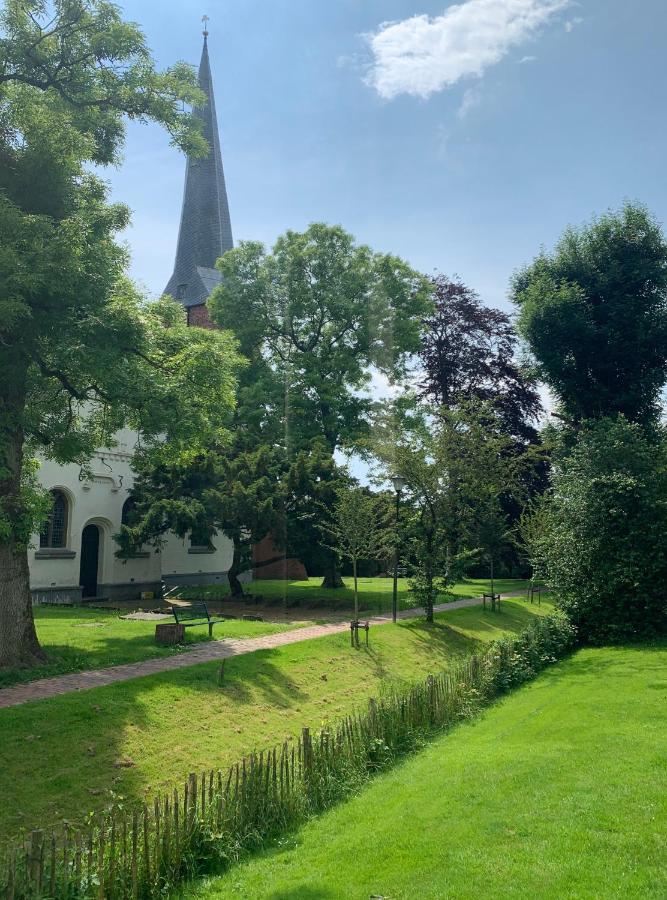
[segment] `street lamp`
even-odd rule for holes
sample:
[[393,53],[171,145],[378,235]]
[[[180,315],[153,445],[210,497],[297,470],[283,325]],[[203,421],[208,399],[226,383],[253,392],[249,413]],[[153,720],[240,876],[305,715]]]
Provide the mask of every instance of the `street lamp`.
[[406,480],[399,476],[392,477],[392,482],[396,495],[396,535],[394,561],[393,588],[392,609],[392,620],[395,624],[397,620],[398,594],[398,573],[399,557],[398,534],[398,528],[400,512],[400,498],[402,490],[406,487]]

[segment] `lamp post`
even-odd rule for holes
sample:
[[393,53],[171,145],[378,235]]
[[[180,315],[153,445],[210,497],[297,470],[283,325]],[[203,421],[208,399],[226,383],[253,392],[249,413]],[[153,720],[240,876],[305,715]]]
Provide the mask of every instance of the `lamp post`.
[[393,588],[392,609],[392,620],[395,624],[397,620],[398,594],[398,573],[399,557],[398,534],[398,528],[400,513],[400,498],[402,490],[406,487],[406,481],[400,476],[396,476],[391,480],[396,493],[396,537],[394,559]]

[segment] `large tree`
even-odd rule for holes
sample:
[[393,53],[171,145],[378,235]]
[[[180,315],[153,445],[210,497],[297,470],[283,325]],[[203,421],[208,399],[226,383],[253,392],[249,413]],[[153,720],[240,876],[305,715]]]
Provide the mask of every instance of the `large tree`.
[[475,401],[490,405],[503,431],[523,444],[537,441],[536,421],[541,412],[541,403],[534,378],[528,370],[517,361],[518,336],[508,315],[500,310],[484,305],[477,294],[460,280],[438,275],[433,280],[434,311],[424,321],[420,352],[423,374],[420,386],[420,395],[441,407],[452,410]]
[[[340,227],[314,223],[303,233],[289,231],[278,239],[270,253],[258,242],[244,242],[224,255],[218,264],[223,280],[209,300],[210,317],[221,327],[232,330],[239,340],[241,352],[250,359],[265,361],[274,383],[281,384],[283,395],[282,409],[275,411],[283,431],[283,443],[289,456],[319,440],[332,457],[337,449],[355,447],[368,432],[372,400],[364,394],[375,370],[394,380],[404,375],[412,353],[418,351],[421,323],[432,307],[428,282],[395,255],[373,253],[367,246],[360,245]],[[326,584],[332,586],[341,584],[332,554]]]
[[628,203],[620,211],[608,213],[579,229],[568,228],[552,253],[544,252],[513,278],[513,299],[519,309],[518,327],[533,353],[540,377],[550,386],[560,405],[560,414],[575,427],[583,421],[622,414],[631,422],[649,423],[656,418],[661,391],[667,379],[667,243],[658,224],[643,206]]
[[582,637],[598,642],[633,639],[665,630],[665,604],[661,586],[665,569],[665,435],[659,424],[660,396],[667,379],[667,244],[659,226],[643,206],[627,203],[619,212],[610,212],[579,229],[568,229],[551,253],[543,252],[514,279],[514,299],[520,309],[519,326],[530,347],[540,373],[558,399],[561,426],[553,429],[555,452],[552,490],[522,529],[537,570],[555,590],[558,601],[580,629]]
[[126,117],[163,123],[176,144],[194,155],[207,149],[195,120],[182,105],[203,102],[193,70],[182,64],[162,73],[156,71],[139,28],[123,22],[116,6],[101,0],[6,0],[0,14],[0,568],[0,665],[29,664],[41,658],[32,617],[27,556],[29,536],[39,525],[31,455],[38,452],[62,463],[87,460],[97,446],[113,444],[113,434],[124,424],[141,430],[145,441],[199,435],[205,440],[220,434],[220,411],[231,407],[236,356],[230,336],[187,329],[181,307],[169,300],[148,307],[125,278],[126,255],[115,239],[129,219],[125,208],[107,203],[107,186],[91,173],[91,163],[104,166],[119,159]]

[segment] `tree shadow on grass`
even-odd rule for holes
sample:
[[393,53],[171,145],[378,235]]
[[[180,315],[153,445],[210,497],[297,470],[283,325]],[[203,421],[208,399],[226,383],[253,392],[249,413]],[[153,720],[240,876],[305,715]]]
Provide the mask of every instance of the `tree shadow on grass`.
[[128,726],[142,730],[148,726],[149,709],[138,701],[135,693],[114,688],[98,688],[0,710],[0,795],[3,799],[0,815],[0,844],[4,844],[20,832],[37,828],[61,830],[64,820],[80,826],[89,812],[107,809],[118,795],[141,797],[141,779],[135,770],[135,761],[125,756],[124,736]]
[[297,682],[287,674],[285,670],[271,662],[271,657],[276,655],[277,650],[267,649],[254,651],[250,654],[235,656],[225,659],[224,672],[221,684],[219,678],[220,665],[217,665],[215,672],[208,672],[202,667],[202,678],[192,682],[192,686],[199,690],[222,692],[239,705],[257,702],[256,691],[261,694],[265,703],[284,708],[307,699],[308,695],[302,691]]
[[113,619],[111,623],[104,622],[99,629],[93,629],[90,622],[77,623],[71,626],[71,630],[82,628],[80,634],[91,635],[91,646],[79,646],[75,643],[61,643],[44,636],[40,642],[47,657],[46,663],[38,666],[22,668],[0,669],[0,689],[13,685],[55,676],[128,664],[149,660],[169,658],[198,648],[214,640],[220,641],[261,637],[273,632],[258,628],[256,633],[224,636],[224,625],[219,628],[213,639],[209,638],[206,625],[189,628],[186,632],[184,644],[172,647],[157,646],[152,622],[149,631],[132,634],[130,623],[126,634],[105,634],[105,627],[114,627]]
[[364,643],[358,648],[351,647],[350,650],[362,653],[364,653],[368,661],[375,676],[382,681],[386,680],[391,674],[387,668],[384,659],[387,653],[386,649],[381,653],[376,650],[370,643],[367,648]]
[[44,641],[41,646],[47,656],[46,662],[38,666],[22,668],[0,669],[0,688],[55,676],[105,668],[157,658],[168,658],[188,650],[194,649],[204,641],[209,641],[208,636],[188,641],[183,647],[173,648],[156,646],[154,635],[141,635],[109,637],[105,636],[92,647],[79,647],[68,644],[60,644]]
[[[124,797],[126,807],[139,803],[149,785],[141,757],[128,758],[128,744],[138,753],[142,733],[149,734],[162,707],[174,719],[194,717],[193,724],[198,726],[203,713],[201,700],[194,700],[193,693],[209,695],[212,702],[204,704],[213,727],[233,727],[228,708],[254,704],[289,709],[309,698],[283,668],[271,662],[272,650],[265,650],[229,659],[223,683],[219,685],[218,663],[205,663],[101,687],[84,690],[0,710],[0,795],[4,798],[0,814],[0,845],[23,829],[62,827],[63,819],[80,825],[89,812],[100,812]],[[188,770],[177,773],[177,784],[186,779]],[[226,702],[216,706],[214,698],[222,696]],[[216,758],[209,759],[205,765],[216,766]],[[148,764],[148,771],[155,771],[154,761]],[[164,752],[168,757],[169,745],[165,743]],[[196,727],[191,739],[196,744]]]
[[429,655],[444,662],[454,656],[459,657],[473,652],[483,643],[479,640],[462,634],[456,629],[441,621],[429,623],[422,619],[416,619],[401,622],[399,627],[404,628],[412,634],[418,643],[424,646]]

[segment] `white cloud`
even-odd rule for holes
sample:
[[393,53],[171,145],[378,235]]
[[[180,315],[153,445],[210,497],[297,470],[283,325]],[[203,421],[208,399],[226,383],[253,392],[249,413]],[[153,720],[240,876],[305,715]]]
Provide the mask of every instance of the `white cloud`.
[[570,5],[570,0],[465,0],[465,2],[448,7],[441,16],[417,15],[401,21],[382,24],[368,39],[373,57],[367,80],[383,98],[390,99],[404,93],[424,97],[448,87],[466,77],[481,76],[488,67],[500,61],[510,50],[531,38],[559,11]]
[[525,64],[537,61],[538,57],[534,55],[527,55],[518,60],[518,64]]
[[565,28],[566,32],[570,32],[578,25],[583,23],[584,19],[581,17],[577,16],[565,22]]

